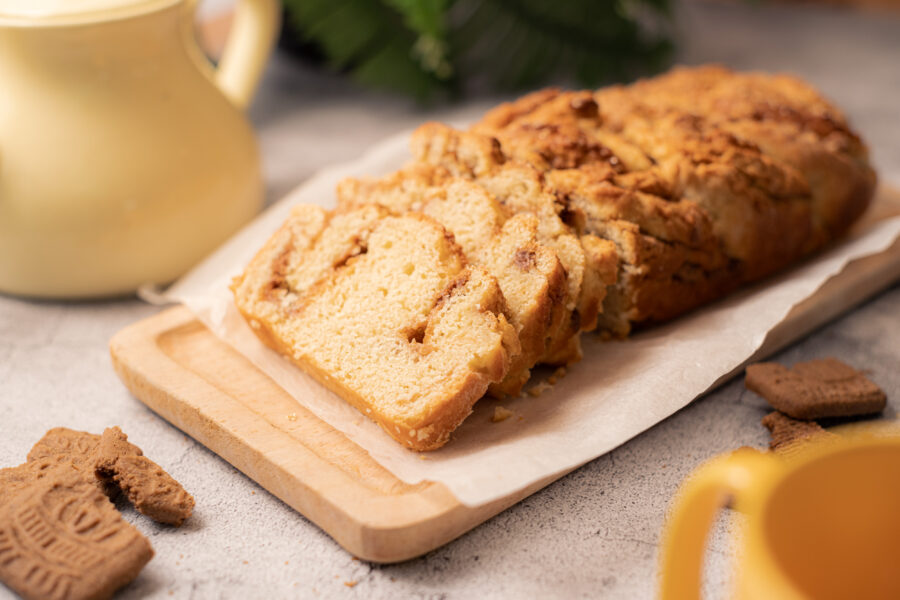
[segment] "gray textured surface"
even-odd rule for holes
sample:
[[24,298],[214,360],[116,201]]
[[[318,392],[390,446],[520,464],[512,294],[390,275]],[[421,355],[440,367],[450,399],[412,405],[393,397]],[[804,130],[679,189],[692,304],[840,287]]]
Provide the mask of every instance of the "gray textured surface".
[[[181,529],[159,527],[126,509],[126,516],[150,536],[158,555],[121,597],[233,598],[330,597],[405,597],[422,598],[607,596],[617,598],[651,597],[654,588],[657,544],[666,506],[682,478],[707,457],[742,445],[763,446],[767,437],[758,420],[766,412],[759,399],[744,391],[740,381],[734,381],[615,451],[578,470],[454,542],[418,560],[395,566],[373,566],[353,559],[314,526],[225,463],[150,412],[124,390],[108,363],[107,340],[116,330],[159,309],[133,301],[68,304],[27,302],[0,296],[0,466],[16,465],[45,430],[57,424],[96,432],[116,423],[198,498],[196,515]],[[737,67],[792,71],[810,79],[843,106],[869,142],[883,179],[900,180],[900,18],[829,10],[700,3],[681,10],[683,62],[720,61]],[[271,198],[278,196],[327,163],[351,159],[380,138],[430,118],[464,118],[490,104],[486,99],[440,115],[422,112],[403,100],[359,91],[343,80],[314,74],[280,60],[273,63],[252,116],[260,129]],[[871,370],[873,378],[888,391],[893,412],[899,407],[900,374],[896,367],[900,335],[900,285],[783,352],[777,359],[787,362],[831,354]],[[708,589],[721,593],[730,577],[728,523],[722,522],[713,537],[708,574]],[[0,586],[0,599],[10,594]]]

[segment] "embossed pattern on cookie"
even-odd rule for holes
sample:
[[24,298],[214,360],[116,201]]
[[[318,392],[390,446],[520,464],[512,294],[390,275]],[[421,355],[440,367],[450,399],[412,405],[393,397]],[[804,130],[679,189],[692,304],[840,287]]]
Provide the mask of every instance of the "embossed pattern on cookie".
[[148,540],[124,520],[105,496],[91,483],[70,469],[54,468],[48,471],[47,476],[18,491],[0,509],[0,579],[25,599],[76,600],[90,598],[108,598],[119,588],[133,579],[154,554]]
[[56,470],[60,466],[54,460],[40,459],[14,467],[0,469],[0,509],[7,504],[23,489],[35,481],[42,479]]
[[63,427],[57,427],[49,430],[32,448],[27,457],[28,463],[41,462],[48,464],[66,464],[82,474],[86,479],[96,484],[102,492],[112,499],[118,495],[119,489],[115,482],[108,478],[95,474],[96,453],[102,436],[70,429]]

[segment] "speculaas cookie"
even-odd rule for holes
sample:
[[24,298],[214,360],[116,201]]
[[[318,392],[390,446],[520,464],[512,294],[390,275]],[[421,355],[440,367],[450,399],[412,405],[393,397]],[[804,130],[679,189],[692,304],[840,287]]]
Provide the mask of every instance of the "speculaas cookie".
[[[155,463],[144,456],[141,449],[127,441],[127,437],[118,427],[108,428],[102,436],[60,427],[49,430],[35,445],[29,453],[27,463],[0,477],[0,482],[15,479],[19,488],[31,480],[31,473],[57,465],[65,465],[78,472],[101,489],[109,498],[114,498],[121,489],[140,512],[160,522],[179,526],[193,513],[194,501],[178,482]],[[5,489],[0,489],[0,503],[6,493]]]
[[765,398],[773,408],[795,419],[808,420],[830,417],[843,417],[870,414],[882,411],[886,404],[886,397],[883,391],[859,371],[833,358],[825,358],[797,364],[789,369],[776,363],[758,363],[747,367],[745,382],[746,387]]
[[835,437],[835,435],[829,432],[813,421],[805,421],[794,419],[778,411],[773,411],[762,418],[762,423],[771,433],[769,448],[777,452],[788,450],[799,443],[813,439],[822,439],[826,437]]
[[159,522],[180,526],[191,514],[194,506],[194,500],[177,481],[155,463],[145,457],[140,449],[127,441],[127,436],[117,427],[105,429],[96,450],[95,469],[99,476],[112,479],[132,503],[138,511]]
[[114,591],[134,578],[153,555],[151,545],[137,530],[123,520],[108,498],[121,488],[139,511],[161,522],[179,525],[191,514],[195,501],[170,475],[144,456],[140,449],[127,441],[127,436],[117,427],[106,429],[102,436],[61,428],[50,429],[32,448],[24,465],[0,470],[0,579],[25,598],[47,598],[62,600],[110,597]]
[[[153,551],[147,539],[123,519],[117,510],[96,485],[66,465],[55,464],[41,457],[20,467],[3,470],[5,481],[21,481],[21,475],[35,464],[44,464],[40,478],[31,480],[7,495],[0,509],[0,580],[25,599],[74,600],[92,598],[108,598],[119,588],[133,579],[153,556]],[[8,471],[18,470],[14,477]]]

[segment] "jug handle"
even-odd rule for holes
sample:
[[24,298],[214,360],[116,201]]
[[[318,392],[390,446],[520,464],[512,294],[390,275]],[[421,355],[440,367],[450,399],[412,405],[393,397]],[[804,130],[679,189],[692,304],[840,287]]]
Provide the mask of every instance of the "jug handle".
[[280,6],[277,0],[238,0],[230,32],[215,74],[215,82],[225,95],[239,108],[246,109],[252,100],[273,45],[280,23]]
[[659,597],[663,600],[676,599],[701,599],[702,570],[707,534],[719,510],[731,501],[736,509],[741,510],[746,504],[753,489],[758,488],[758,484],[780,468],[778,460],[755,450],[742,449],[725,456],[713,459],[700,467],[683,483],[667,519],[663,533],[660,557]]

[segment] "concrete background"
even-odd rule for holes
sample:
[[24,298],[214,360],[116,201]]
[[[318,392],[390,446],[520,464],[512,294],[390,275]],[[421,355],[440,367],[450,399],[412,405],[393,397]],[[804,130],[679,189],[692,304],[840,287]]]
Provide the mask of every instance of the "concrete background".
[[[96,432],[116,423],[151,457],[171,472],[197,498],[197,512],[180,530],[158,526],[123,506],[127,518],[150,537],[157,555],[120,598],[279,598],[286,597],[363,598],[576,597],[645,598],[654,594],[658,537],[667,506],[680,481],[705,458],[744,445],[764,447],[768,436],[759,421],[767,409],[738,379],[707,396],[617,450],[589,464],[452,543],[417,560],[394,566],[376,566],[353,559],[316,527],[214,455],[152,413],[125,391],[110,367],[106,342],[117,329],[160,310],[135,300],[68,304],[24,301],[0,295],[0,466],[19,464],[33,443],[50,427],[60,425]],[[900,24],[899,16],[784,5],[755,6],[750,3],[694,2],[680,6],[681,63],[719,61],[735,67],[790,71],[809,79],[844,108],[870,145],[882,179],[900,183]],[[475,115],[497,99],[480,99],[460,107],[427,113],[404,99],[359,90],[344,79],[316,73],[281,57],[273,60],[251,117],[260,131],[270,198],[277,198],[324,165],[353,158],[381,138],[430,118],[460,119]],[[830,354],[867,369],[888,394],[892,415],[900,404],[900,371],[896,368],[900,334],[900,285],[893,288],[775,357],[788,363]],[[731,516],[717,523],[708,557],[707,591],[722,597],[731,578]],[[0,586],[0,599],[12,596]]]

